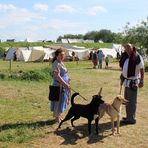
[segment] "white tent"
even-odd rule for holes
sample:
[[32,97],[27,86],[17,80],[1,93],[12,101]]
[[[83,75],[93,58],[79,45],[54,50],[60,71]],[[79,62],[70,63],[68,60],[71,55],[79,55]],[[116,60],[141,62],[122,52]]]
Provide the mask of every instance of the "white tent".
[[35,47],[32,47],[31,53],[29,58],[28,61],[43,61],[44,55],[45,57],[45,51],[44,53],[43,47],[39,46]]
[[83,41],[83,39],[67,39],[68,41],[68,43],[82,43]]
[[44,48],[40,46],[36,46],[38,47],[32,47],[26,48],[28,47],[14,48],[9,48],[7,53],[6,56],[5,60],[13,60],[15,57],[16,55],[16,60],[19,61],[39,61],[48,60],[52,58],[53,58],[53,54],[55,51],[55,50],[48,48]]
[[101,48],[98,50],[102,50],[103,53],[105,57],[108,56],[112,56],[110,57],[116,58],[117,54],[116,50],[112,48]]
[[24,62],[28,61],[29,58],[31,53],[31,48],[18,48],[17,52],[16,50],[17,61],[26,61]]
[[44,60],[48,60],[53,58],[53,54],[55,51],[55,50],[48,48],[44,48],[45,56],[44,55]]
[[88,59],[90,51],[90,49],[67,49],[70,57],[71,55],[72,57],[72,52],[76,53],[75,54],[75,58],[76,57],[81,60],[84,59]]
[[29,58],[31,53],[31,48],[23,47],[19,48],[9,48],[7,53],[6,56],[5,60],[14,60],[14,59],[16,55],[16,60],[19,61],[28,61]]
[[94,40],[83,40],[84,43],[94,43]]
[[120,44],[113,44],[112,47],[114,49],[118,52],[121,53],[121,51],[124,51],[124,47]]
[[85,47],[80,46],[82,47],[75,45],[72,47],[80,49],[84,49]]
[[55,50],[48,48],[44,48],[41,46],[35,46],[37,47],[32,47],[31,53],[29,59],[29,61],[37,61],[50,60],[48,59],[53,58],[53,54],[55,51]]
[[68,43],[68,40],[66,39],[61,39],[62,43]]

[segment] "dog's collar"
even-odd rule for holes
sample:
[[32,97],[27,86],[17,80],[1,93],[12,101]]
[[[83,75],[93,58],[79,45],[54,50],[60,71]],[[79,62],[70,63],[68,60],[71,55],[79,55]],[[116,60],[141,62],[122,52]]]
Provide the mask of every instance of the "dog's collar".
[[112,106],[114,109],[115,110],[119,113],[119,111],[112,103]]

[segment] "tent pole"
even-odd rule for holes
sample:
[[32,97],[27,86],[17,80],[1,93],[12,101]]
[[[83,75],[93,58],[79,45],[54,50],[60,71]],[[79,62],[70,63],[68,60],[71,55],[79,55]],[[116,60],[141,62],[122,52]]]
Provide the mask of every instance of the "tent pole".
[[11,74],[11,69],[12,61],[10,58],[9,63],[9,70]]

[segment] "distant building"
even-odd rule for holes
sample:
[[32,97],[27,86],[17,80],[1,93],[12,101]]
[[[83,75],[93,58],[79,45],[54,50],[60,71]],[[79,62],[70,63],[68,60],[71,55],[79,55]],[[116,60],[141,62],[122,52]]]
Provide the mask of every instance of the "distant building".
[[68,41],[68,43],[83,43],[83,39],[67,39]]
[[100,43],[105,43],[101,40],[97,41]]
[[84,43],[94,43],[94,40],[83,40]]
[[34,41],[28,38],[27,38],[23,41],[28,42],[32,42]]
[[15,42],[15,39],[7,39],[6,42]]
[[90,40],[76,39],[61,39],[61,42],[64,43],[94,43],[94,40]]
[[68,43],[68,40],[66,39],[61,39],[61,42],[64,43]]

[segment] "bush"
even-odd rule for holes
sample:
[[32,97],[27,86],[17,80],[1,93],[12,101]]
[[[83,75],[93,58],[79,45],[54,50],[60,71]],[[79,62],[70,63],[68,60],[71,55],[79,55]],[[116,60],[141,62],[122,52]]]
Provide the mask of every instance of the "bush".
[[14,74],[11,74],[7,77],[10,79],[17,80],[21,77],[17,74],[13,73]]
[[148,66],[145,67],[145,72],[148,72]]
[[0,73],[0,79],[1,79],[5,80],[3,79],[15,80],[19,80],[34,81],[44,81],[48,80],[48,82],[51,78],[50,75],[50,71],[52,71],[48,68],[45,68],[45,69],[33,71],[33,70],[25,72],[24,72],[21,70],[20,70],[16,73],[17,72],[13,73],[9,74],[10,73],[4,74],[5,73]]
[[4,75],[6,74],[0,73],[0,79],[5,79],[6,76]]
[[45,80],[46,78],[45,74],[41,72],[35,71],[28,71],[30,72],[26,72],[22,74],[21,79],[24,80],[32,80],[30,81],[34,80],[38,81],[41,80]]
[[1,59],[4,55],[5,49],[1,47],[0,48],[0,57]]

